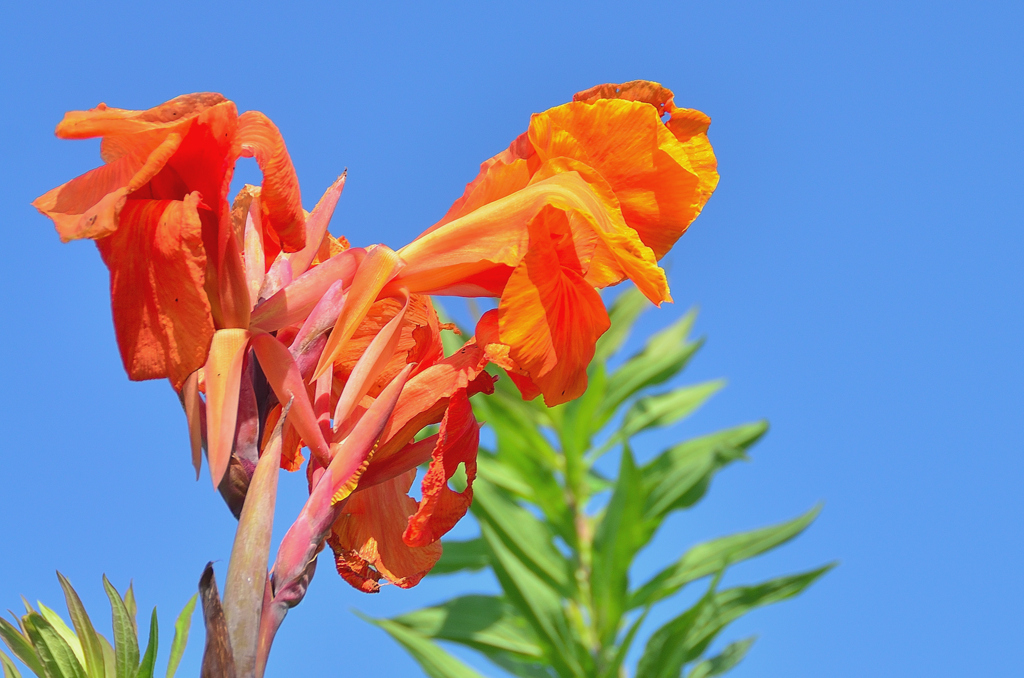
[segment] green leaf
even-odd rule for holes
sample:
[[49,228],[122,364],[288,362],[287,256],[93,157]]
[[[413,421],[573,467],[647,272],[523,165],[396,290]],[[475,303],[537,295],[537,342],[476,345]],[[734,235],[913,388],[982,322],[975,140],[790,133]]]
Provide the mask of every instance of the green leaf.
[[5,619],[0,618],[0,636],[14,655],[34,673],[38,676],[45,677],[46,674],[29,638],[19,629]]
[[97,634],[80,598],[66,578],[59,571],[57,575],[65,596],[66,604],[80,644],[84,658],[83,663],[90,678],[105,678],[105,673],[102,647]]
[[482,539],[477,538],[465,541],[450,541],[446,540],[442,542],[443,551],[440,559],[429,574],[436,575],[465,571],[474,571],[482,569],[488,565],[488,553],[486,545]]
[[589,383],[586,391],[578,398],[555,408],[558,412],[556,431],[560,439],[565,462],[566,485],[578,498],[580,503],[585,503],[586,496],[585,475],[588,466],[585,462],[585,454],[590,447],[592,438],[600,429],[598,414],[606,389],[606,377],[603,365],[594,363],[589,371]]
[[124,604],[129,616],[136,638],[138,637],[137,612],[137,604],[134,593],[133,586],[133,582],[130,581],[129,586],[123,598]]
[[743,640],[734,642],[727,646],[721,653],[698,664],[690,672],[687,678],[708,678],[721,675],[734,668],[745,656],[757,638],[751,637]]
[[46,675],[49,678],[86,678],[84,670],[76,658],[72,649],[56,630],[41,614],[34,612],[25,616],[23,620],[26,632],[30,639]]
[[113,647],[107,639],[101,635],[99,636],[102,649],[105,672],[105,678],[117,678],[116,667],[116,655]]
[[571,566],[553,545],[553,536],[549,526],[539,520],[531,513],[517,504],[502,491],[485,479],[479,477],[474,485],[474,500],[472,509],[482,526],[488,526],[493,538],[484,540],[493,551],[493,539],[500,540],[513,554],[515,558],[553,589],[569,599],[575,596],[575,582]]
[[181,659],[188,641],[191,621],[198,597],[198,592],[189,600],[179,615],[175,623],[175,631],[172,643],[166,674],[166,678],[173,678]]
[[637,668],[637,675],[647,678],[677,678],[684,665],[698,657],[726,625],[755,608],[784,600],[800,593],[834,565],[829,565],[806,573],[774,579],[755,586],[738,587],[715,593],[713,584],[708,593],[694,606],[656,630],[649,640]]
[[725,386],[725,380],[715,380],[637,399],[626,413],[619,433],[620,439],[627,439],[641,432],[652,428],[669,426],[687,417],[711,397]]
[[588,675],[589,655],[573,633],[563,611],[561,594],[520,559],[521,552],[513,552],[507,534],[502,534],[485,518],[481,522],[481,531],[492,553],[492,567],[508,599],[529,622],[542,644],[546,659],[558,674],[566,678],[584,678]]
[[768,424],[762,422],[740,426],[686,441],[667,450],[641,468],[645,492],[644,520],[648,533],[652,535],[664,518],[672,511],[691,506],[704,496],[715,473],[726,465],[745,456],[745,451],[765,433]]
[[116,678],[134,678],[139,662],[139,651],[134,622],[123,600],[104,574],[103,581],[104,587],[111,604],[114,641],[115,664]]
[[575,529],[568,506],[565,500],[565,491],[556,480],[554,474],[542,468],[528,459],[505,453],[500,457],[488,454],[482,450],[478,455],[478,471],[479,477],[534,505],[542,511],[550,527],[569,543],[574,543],[576,536]]
[[421,609],[391,619],[426,637],[459,643],[485,653],[497,650],[517,655],[524,660],[539,660],[544,656],[535,636],[524,620],[518,616],[516,608],[500,597],[479,595],[469,595],[450,600],[439,606]]
[[602,649],[614,644],[626,605],[628,586],[628,572],[633,559],[643,542],[642,516],[643,502],[641,476],[633,460],[632,453],[627,445],[622,454],[618,478],[612,497],[596,529],[593,544],[593,563],[591,581],[591,594],[593,599],[598,636]]
[[81,643],[74,633],[57,613],[40,602],[38,602],[40,613],[53,628],[68,645],[81,665],[85,665],[84,655]]
[[21,675],[11,659],[4,653],[0,650],[0,665],[2,665],[4,674],[4,678],[21,678]]
[[396,622],[385,619],[374,619],[357,612],[363,619],[378,626],[387,632],[409,652],[430,678],[483,678],[480,674],[449,654],[435,643],[422,635]]
[[603,404],[599,421],[602,425],[607,422],[623,402],[642,389],[665,382],[683,369],[689,360],[701,346],[702,342],[687,342],[686,340],[695,319],[695,311],[690,310],[682,319],[651,338],[643,350],[631,358],[614,372],[609,379],[609,385]]
[[719,571],[733,564],[761,554],[791,540],[805,530],[821,511],[819,506],[790,521],[759,529],[718,538],[693,547],[674,564],[662,570],[633,594],[629,605],[629,609],[652,604],[674,594],[687,584],[700,578]]
[[154,673],[156,656],[158,648],[158,626],[156,609],[155,606],[152,613],[147,646],[136,674],[136,678],[153,678]]
[[598,339],[595,349],[594,363],[602,364],[622,347],[627,339],[637,319],[643,311],[653,306],[650,302],[636,287],[631,286],[617,297],[609,309],[610,329]]

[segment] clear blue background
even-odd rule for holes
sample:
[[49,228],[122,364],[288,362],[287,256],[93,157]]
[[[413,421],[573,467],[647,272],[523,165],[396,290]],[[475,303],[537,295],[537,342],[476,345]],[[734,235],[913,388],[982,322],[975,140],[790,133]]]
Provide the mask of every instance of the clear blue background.
[[[61,246],[50,223],[28,206],[37,195],[99,164],[97,142],[58,142],[51,132],[64,111],[98,104],[144,109],[183,92],[215,90],[270,116],[283,131],[302,182],[307,209],[343,167],[351,176],[331,229],[358,244],[402,245],[443,213],[484,159],[503,148],[539,112],[594,84],[648,78],[674,88],[678,104],[707,111],[722,178],[718,191],[670,259],[675,305],[645,316],[652,330],[699,303],[698,331],[709,338],[686,380],[728,376],[731,386],[682,428],[649,440],[651,450],[676,438],[766,416],[774,426],[749,463],[723,472],[701,509],[668,525],[672,534],[648,550],[646,572],[680,553],[680,544],[786,519],[823,500],[825,512],[805,536],[780,551],[738,569],[734,581],[751,580],[839,559],[842,565],[801,598],[749,615],[726,635],[761,637],[735,676],[1017,675],[1024,660],[1022,399],[1022,81],[1024,14],[1021,3],[875,2],[736,3],[447,3],[442,7],[340,3],[284,8],[277,3],[123,3],[74,8],[42,2],[8,4],[0,28],[0,184],[4,245],[0,250],[3,333],[0,607],[17,608],[19,594],[60,606],[55,567],[71,577],[102,628],[108,627],[100,573],[122,588],[134,577],[142,614],[158,604],[166,631],[211,558],[222,579],[235,524],[208,482],[192,478],[183,416],[167,383],[130,383],[122,371],[110,320],[106,272],[91,242]],[[437,579],[370,598],[347,587],[324,561],[307,600],[288,617],[275,647],[268,676],[421,674],[390,639],[349,612],[391,615],[459,592],[493,587],[486,577]],[[302,500],[302,479],[283,480],[282,512],[293,515]],[[197,675],[203,634],[196,633],[179,675]],[[258,177],[248,160],[239,175]]]

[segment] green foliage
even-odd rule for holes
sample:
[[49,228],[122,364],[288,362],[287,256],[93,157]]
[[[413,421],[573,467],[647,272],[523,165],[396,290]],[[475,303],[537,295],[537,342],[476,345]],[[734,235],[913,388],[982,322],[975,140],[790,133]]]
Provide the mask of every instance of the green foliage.
[[[431,678],[479,678],[479,674],[445,651],[436,640],[473,648],[509,674],[525,678],[619,678],[630,674],[647,678],[707,678],[724,674],[743,660],[755,638],[733,642],[709,657],[708,649],[727,625],[753,609],[798,595],[827,571],[832,565],[751,585],[718,590],[727,568],[780,546],[803,532],[818,515],[819,506],[788,522],[711,540],[694,546],[644,583],[631,582],[631,571],[638,555],[672,513],[690,508],[704,497],[716,473],[745,455],[768,429],[764,421],[747,424],[680,442],[638,465],[632,438],[651,429],[672,426],[695,411],[725,384],[719,381],[657,391],[682,371],[703,342],[688,339],[696,315],[692,313],[650,338],[645,347],[609,373],[608,362],[620,351],[646,302],[635,289],[621,295],[610,311],[612,326],[598,344],[587,391],[580,399],[549,410],[537,401],[524,403],[508,379],[499,380],[495,395],[473,402],[478,417],[495,433],[495,450],[481,449],[472,511],[480,526],[480,538],[448,543],[433,575],[491,567],[503,591],[501,596],[469,595],[390,619],[371,620],[406,648]],[[654,604],[672,605],[673,596],[700,579],[710,579],[700,599],[651,633],[634,672],[627,671],[625,659]],[[614,448],[622,451],[616,478],[604,478],[593,465]]]
[[[13,615],[14,623],[0,618],[0,637],[14,655],[39,678],[154,678],[158,632],[156,609],[152,612],[147,645],[140,661],[135,597],[131,585],[123,598],[104,576],[103,584],[111,604],[114,643],[97,633],[78,595],[64,576],[58,572],[73,629],[55,612],[41,603],[37,613],[26,603],[27,613],[19,618]],[[178,617],[165,678],[174,676],[187,642],[196,596],[192,597]],[[0,663],[5,678],[21,678],[19,671],[9,656],[0,651]]]

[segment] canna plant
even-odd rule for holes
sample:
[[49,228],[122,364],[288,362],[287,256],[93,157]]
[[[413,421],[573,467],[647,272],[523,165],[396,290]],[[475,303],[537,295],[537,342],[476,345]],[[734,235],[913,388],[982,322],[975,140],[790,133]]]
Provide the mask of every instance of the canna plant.
[[[103,584],[111,605],[113,633],[113,643],[96,631],[78,595],[66,578],[57,572],[73,627],[68,625],[55,611],[38,601],[38,612],[25,600],[26,614],[19,618],[12,613],[15,623],[0,618],[0,637],[14,655],[39,678],[152,678],[157,675],[156,662],[159,635],[156,608],[152,611],[147,644],[141,655],[136,617],[137,609],[133,588],[129,586],[123,598],[104,575]],[[165,674],[166,678],[173,678],[186,646],[197,595],[192,597],[178,616]],[[21,678],[21,674],[9,656],[0,651],[0,657],[4,678]]]
[[[262,112],[243,112],[221,94],[191,93],[144,111],[106,107],[69,112],[56,128],[61,139],[99,138],[104,164],[40,196],[33,204],[53,221],[61,240],[93,240],[109,270],[114,328],[125,369],[131,379],[167,378],[184,408],[196,475],[205,456],[213,483],[238,522],[222,600],[209,566],[200,581],[207,640],[201,675],[261,677],[274,639],[288,612],[305,598],[321,552],[330,547],[337,573],[359,591],[376,592],[382,580],[406,589],[417,584],[442,556],[441,538],[467,513],[474,498],[479,429],[469,398],[496,390],[488,365],[503,367],[523,400],[543,399],[526,410],[560,406],[584,395],[597,341],[609,329],[609,316],[598,290],[629,280],[655,306],[671,300],[666,274],[658,264],[702,210],[718,183],[717,163],[707,135],[710,118],[698,111],[675,106],[673,93],[655,82],[637,81],[579,91],[572,101],[532,116],[526,131],[486,162],[443,217],[398,251],[383,245],[354,246],[327,231],[346,179],[338,177],[310,213],[303,208],[297,176],[280,131]],[[433,296],[496,298],[498,307],[481,318],[468,342],[454,350],[443,346],[451,327],[438,322]],[[271,559],[270,548],[278,478],[281,471],[305,470],[310,495]],[[263,174],[263,186],[247,186],[228,200],[235,162],[254,157]],[[592,479],[575,460],[565,469],[574,493]],[[408,495],[421,464],[428,464],[419,501]],[[461,472],[466,485],[453,490]],[[576,408],[593,406],[586,396]]]
[[[471,647],[512,675],[528,678],[617,678],[631,674],[643,678],[678,678],[689,665],[688,678],[721,675],[736,665],[751,647],[753,638],[733,642],[713,656],[705,657],[711,644],[729,623],[755,608],[796,596],[830,569],[831,565],[751,585],[721,588],[721,577],[731,565],[760,555],[798,536],[816,518],[818,507],[784,523],[718,538],[692,547],[645,582],[633,582],[630,574],[638,555],[672,513],[692,507],[705,495],[715,474],[733,462],[746,459],[746,451],[767,431],[765,422],[750,423],[681,442],[653,456],[633,453],[632,438],[648,430],[670,426],[687,417],[723,386],[721,380],[658,391],[656,387],[677,376],[702,344],[687,338],[694,319],[693,311],[649,340],[644,348],[609,372],[608,363],[620,349],[643,306],[643,296],[633,290],[620,295],[611,310],[611,327],[598,344],[587,393],[573,402],[550,409],[523,400],[500,379],[494,397],[475,402],[476,413],[494,434],[494,450],[480,449],[473,512],[482,534],[468,541],[445,541],[443,556],[431,575],[490,568],[501,586],[501,595],[467,595],[390,619],[371,619],[407,649],[431,678],[480,678],[478,673],[445,651],[436,640]],[[674,595],[704,579],[702,596],[651,634],[633,671],[624,664],[653,606],[661,602],[678,609]],[[620,452],[617,478],[606,478],[594,464],[612,449]]]

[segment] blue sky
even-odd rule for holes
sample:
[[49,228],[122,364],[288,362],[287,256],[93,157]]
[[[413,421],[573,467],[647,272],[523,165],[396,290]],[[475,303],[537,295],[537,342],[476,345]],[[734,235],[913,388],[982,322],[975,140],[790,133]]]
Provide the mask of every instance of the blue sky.
[[[322,4],[112,3],[75,8],[40,2],[9,6],[0,29],[0,177],[6,246],[0,250],[6,384],[0,415],[6,437],[0,486],[4,557],[0,561],[0,608],[17,607],[19,594],[58,606],[57,567],[71,578],[102,627],[107,627],[101,572],[122,589],[133,577],[142,610],[158,605],[166,631],[210,559],[224,573],[234,522],[204,478],[192,478],[183,416],[167,383],[131,383],[122,372],[110,320],[107,273],[91,243],[61,245],[49,222],[28,206],[34,197],[99,163],[97,142],[58,142],[51,132],[64,111],[97,105],[146,108],[181,93],[210,90],[268,114],[284,132],[309,204],[347,166],[350,178],[331,229],[358,244],[402,245],[444,213],[482,162],[526,128],[529,114],[564,102],[589,85],[646,77],[674,89],[677,103],[708,112],[722,180],[708,207],[668,259],[675,305],[645,316],[652,330],[699,304],[698,332],[708,338],[685,381],[725,376],[731,385],[682,427],[647,439],[650,451],[682,437],[766,416],[773,426],[748,463],[722,473],[701,508],[673,522],[647,554],[652,569],[690,542],[793,517],[821,500],[825,511],[805,536],[778,552],[737,569],[735,581],[753,580],[838,559],[842,565],[801,598],[750,615],[726,634],[730,639],[757,633],[760,641],[734,676],[1012,675],[1022,663],[1022,460],[1024,299],[1022,213],[1024,10],[1020,4],[924,2],[740,3],[451,3],[430,10],[418,4],[330,3]],[[492,584],[484,578],[443,578],[369,598],[348,588],[325,561],[306,601],[289,616],[275,645],[268,676],[374,672],[384,676],[420,676],[414,665],[385,635],[351,615],[352,607],[380,617]],[[295,515],[303,496],[300,477],[282,478],[281,515]],[[202,633],[192,643],[179,675],[197,675]],[[240,177],[256,179],[254,166],[242,165]]]

